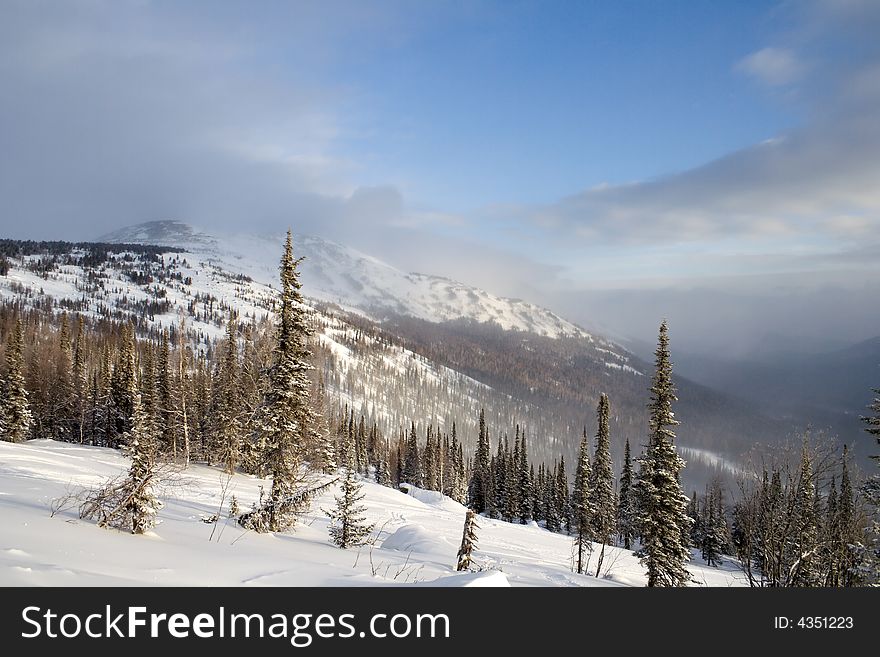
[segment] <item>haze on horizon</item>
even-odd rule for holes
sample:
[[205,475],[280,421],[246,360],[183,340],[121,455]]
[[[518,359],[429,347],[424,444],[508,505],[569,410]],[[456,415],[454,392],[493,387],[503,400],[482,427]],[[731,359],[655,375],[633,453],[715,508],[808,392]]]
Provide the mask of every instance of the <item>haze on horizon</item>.
[[546,305],[565,316],[618,337],[652,340],[660,317],[668,317],[679,349],[739,358],[774,348],[810,351],[839,347],[880,334],[880,3],[867,0],[731,3],[523,3],[281,2],[253,6],[235,2],[188,3],[0,0],[0,237],[89,240],[117,228],[146,221],[176,219],[216,232],[293,230],[338,240],[404,269],[440,275]]

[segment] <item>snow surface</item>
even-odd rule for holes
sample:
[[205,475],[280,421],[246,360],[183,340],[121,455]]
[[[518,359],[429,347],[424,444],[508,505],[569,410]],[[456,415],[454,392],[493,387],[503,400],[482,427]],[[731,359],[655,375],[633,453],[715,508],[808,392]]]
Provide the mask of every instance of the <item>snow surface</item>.
[[[333,506],[333,489],[317,500],[292,533],[260,535],[243,530],[226,517],[230,495],[235,495],[243,509],[258,498],[260,485],[268,488],[270,482],[241,474],[228,477],[215,468],[195,465],[165,478],[159,488],[165,506],[159,513],[160,524],[148,535],[138,536],[97,528],[94,523],[78,519],[75,507],[50,514],[54,500],[127,470],[127,458],[115,450],[41,440],[20,444],[0,443],[0,517],[4,518],[0,541],[0,586],[180,585],[185,586],[371,586],[394,585],[443,586],[596,586],[645,585],[643,569],[629,550],[606,548],[607,577],[599,578],[571,573],[572,539],[537,527],[479,518],[479,542],[474,557],[482,572],[458,573],[453,572],[465,514],[464,507],[439,494],[412,488],[409,494],[364,481],[368,520],[376,523],[374,548],[340,550],[328,541],[328,520],[321,510]],[[713,569],[696,563],[690,567],[697,584],[705,586],[743,586],[743,578],[732,564]],[[216,513],[221,518],[216,524],[203,521]]]

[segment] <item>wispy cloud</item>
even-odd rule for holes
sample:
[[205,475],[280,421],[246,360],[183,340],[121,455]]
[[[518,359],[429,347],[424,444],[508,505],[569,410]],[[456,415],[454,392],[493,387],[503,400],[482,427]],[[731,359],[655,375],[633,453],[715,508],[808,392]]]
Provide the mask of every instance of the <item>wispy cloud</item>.
[[[510,216],[546,231],[558,241],[579,240],[583,244],[665,244],[716,243],[720,240],[741,240],[766,243],[771,250],[799,246],[802,240],[822,240],[836,247],[843,241],[880,233],[880,50],[876,46],[876,34],[880,33],[880,3],[830,2],[809,3],[799,15],[800,26],[783,46],[768,46],[748,56],[735,65],[770,85],[793,85],[804,108],[805,121],[800,127],[694,168],[649,180],[592,188],[545,206],[520,208]],[[814,71],[803,64],[803,53],[811,48],[819,62]],[[854,23],[860,30],[848,30]]]
[[736,64],[736,70],[742,71],[764,83],[773,86],[781,86],[790,84],[800,79],[804,73],[805,65],[791,49],[773,47],[765,47],[745,57]]

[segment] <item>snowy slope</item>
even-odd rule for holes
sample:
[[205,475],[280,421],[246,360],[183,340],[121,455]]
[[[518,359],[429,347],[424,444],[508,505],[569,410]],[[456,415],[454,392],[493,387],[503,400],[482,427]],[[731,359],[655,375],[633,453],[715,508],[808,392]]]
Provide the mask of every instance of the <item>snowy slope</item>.
[[[93,485],[128,468],[124,455],[114,450],[40,440],[22,444],[0,443],[0,516],[4,519],[0,540],[0,586],[182,585],[187,586],[427,585],[432,586],[584,586],[645,585],[642,567],[629,551],[613,548],[606,552],[607,579],[571,573],[571,539],[539,528],[480,518],[479,542],[475,557],[483,572],[463,575],[453,572],[464,516],[464,507],[436,493],[416,489],[409,495],[365,481],[367,519],[377,524],[375,548],[343,551],[328,542],[327,519],[320,509],[332,507],[334,489],[318,499],[293,533],[260,535],[246,532],[225,518],[230,496],[234,494],[243,507],[255,500],[264,481],[240,474],[228,479],[219,469],[196,465],[165,479],[159,490],[166,506],[159,513],[160,524],[149,535],[137,536],[97,528],[92,522],[79,520],[72,507],[50,515],[51,502],[83,487]],[[705,586],[743,585],[742,576],[730,565],[712,569],[693,562],[690,569],[697,584]],[[219,524],[207,524],[201,519],[220,514]]]
[[[152,283],[138,286],[125,273],[127,253],[114,254],[97,270],[76,264],[58,265],[54,271],[38,274],[24,266],[39,255],[11,259],[9,275],[0,278],[0,297],[32,308],[63,304],[75,304],[76,312],[91,317],[139,318],[148,329],[159,330],[177,325],[183,314],[193,344],[202,350],[224,335],[228,304],[244,319],[269,316],[278,291],[269,285],[245,278],[197,253],[163,253],[161,263],[136,262],[135,268],[155,277]],[[490,405],[484,385],[448,367],[434,363],[397,344],[371,338],[333,314],[309,307],[319,347],[323,353],[324,378],[334,402],[355,408],[378,421],[381,429],[392,431],[418,417],[443,427],[448,416],[475,416],[482,405]],[[161,311],[143,314],[141,305],[161,299],[166,305]],[[459,419],[459,430],[469,421]]]
[[[526,331],[549,337],[570,336],[593,340],[589,333],[548,310],[522,300],[500,297],[480,289],[440,277],[403,272],[384,262],[351,248],[313,236],[297,236],[295,240],[295,253],[305,257],[302,266],[302,281],[309,296],[353,310],[358,310],[378,319],[390,314],[406,315],[433,322],[439,322],[463,319],[479,322],[492,322],[506,330]],[[103,242],[165,245],[181,247],[229,271],[245,273],[261,283],[277,280],[277,267],[283,238],[279,236],[227,235],[215,237],[181,222],[163,221],[137,225],[100,237]]]

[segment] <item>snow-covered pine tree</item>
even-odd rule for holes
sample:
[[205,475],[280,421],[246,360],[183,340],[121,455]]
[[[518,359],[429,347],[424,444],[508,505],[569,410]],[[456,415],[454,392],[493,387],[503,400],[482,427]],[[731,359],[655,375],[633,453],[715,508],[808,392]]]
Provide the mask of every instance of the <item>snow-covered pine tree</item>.
[[409,483],[420,488],[422,484],[421,462],[419,456],[419,451],[416,430],[414,422],[411,422],[411,430],[406,445],[406,451],[402,475],[404,482]]
[[498,500],[496,495],[497,485],[497,456],[493,455],[490,460],[489,473],[487,491],[487,504],[486,513],[488,517],[494,519],[498,518],[499,514]]
[[58,355],[55,365],[55,379],[50,391],[52,398],[50,406],[52,410],[51,417],[48,422],[50,429],[50,433],[60,440],[68,441],[72,439],[76,423],[75,419],[73,381],[73,345],[68,314],[65,311],[62,315],[59,333],[59,346]]
[[155,435],[157,426],[156,401],[156,375],[153,349],[151,342],[146,342],[143,348],[143,353],[140,365],[139,388],[139,393],[141,396],[141,403],[148,425],[148,430],[151,435]]
[[628,550],[632,548],[636,533],[635,526],[635,504],[633,486],[633,474],[629,438],[625,440],[624,459],[619,484],[617,515],[617,531],[618,539],[623,547]]
[[837,529],[839,533],[837,538],[839,579],[837,583],[841,586],[854,586],[862,584],[865,566],[871,563],[863,544],[864,540],[864,525],[856,510],[856,500],[849,472],[849,458],[848,447],[844,444],[841,468],[841,482],[837,508]]
[[479,527],[476,522],[476,513],[471,509],[467,509],[466,514],[461,545],[457,555],[457,571],[466,571],[470,570],[473,564],[473,551],[478,543],[478,539],[476,531]]
[[23,326],[20,316],[16,321],[13,329],[10,333],[6,348],[6,358],[7,370],[3,388],[2,406],[0,410],[2,416],[2,439],[8,442],[18,443],[27,440],[30,432],[33,419],[28,399],[28,395],[23,374]]
[[393,483],[398,486],[405,481],[403,471],[404,467],[403,440],[398,437],[396,448],[396,456],[394,464],[393,477]]
[[530,496],[528,502],[530,510],[530,518],[536,522],[540,519],[541,512],[540,507],[540,499],[537,493],[540,485],[535,472],[534,465],[532,462],[529,466]]
[[377,458],[376,473],[376,480],[380,485],[392,488],[393,484],[388,456],[388,447],[384,444],[380,444],[376,449]]
[[458,442],[455,458],[455,490],[454,499],[463,504],[467,502],[467,485],[468,477],[463,452],[463,444]]
[[88,386],[86,362],[86,355],[87,347],[84,335],[84,319],[82,315],[77,315],[77,326],[72,368],[72,392],[73,396],[72,413],[74,426],[73,431],[76,441],[83,445],[85,439]]
[[[325,473],[333,473],[337,468],[336,448],[328,426],[326,418],[327,408],[325,383],[323,376],[319,376],[315,391],[314,405],[317,425],[317,438],[312,450],[313,467]],[[377,478],[378,476],[378,463],[377,465]]]
[[592,551],[592,518],[594,514],[592,506],[592,497],[590,489],[590,483],[592,479],[592,469],[589,456],[589,445],[585,429],[580,445],[571,499],[572,515],[572,527],[574,534],[574,538],[576,558],[576,573],[583,574],[588,567],[589,556]]
[[819,570],[823,579],[822,586],[835,587],[840,585],[840,560],[844,553],[841,545],[843,538],[843,533],[840,526],[840,519],[836,479],[836,475],[832,474],[826,501],[826,512],[821,519],[820,536],[821,546],[818,556]]
[[137,393],[137,369],[134,327],[130,322],[122,323],[121,332],[121,343],[115,367],[113,369],[110,390],[112,422],[112,433],[110,439],[110,446],[118,448],[121,437],[130,433],[134,414],[134,397]]
[[535,522],[547,521],[546,510],[546,483],[545,464],[542,462],[539,466],[537,476],[534,480],[533,501],[533,511]]
[[709,566],[719,566],[722,562],[721,558],[728,546],[728,529],[724,515],[723,492],[720,480],[715,480],[707,486],[699,514],[702,529],[699,546],[702,557]]
[[590,502],[590,519],[592,539],[601,544],[596,571],[596,576],[600,576],[606,545],[610,545],[615,531],[615,515],[614,477],[610,451],[610,403],[606,393],[601,393],[597,408],[598,428],[589,486]]
[[[863,496],[873,516],[870,523],[868,534],[868,543],[866,547],[861,570],[861,579],[868,584],[875,586],[880,585],[880,474],[876,473],[865,481],[861,490]],[[872,414],[861,418],[866,425],[865,431],[870,435],[875,438],[877,445],[880,445],[880,387],[872,390],[876,396],[868,407]],[[880,467],[880,454],[872,456]]]
[[238,322],[234,309],[230,308],[226,324],[226,333],[217,380],[214,390],[216,405],[216,431],[217,460],[227,474],[233,474],[240,460],[241,450],[241,429],[239,413],[239,387]]
[[488,498],[487,494],[490,487],[490,463],[491,459],[488,433],[485,421],[484,409],[480,408],[478,440],[468,491],[469,506],[479,514],[487,510],[488,504]]
[[357,451],[354,445],[349,445],[345,451],[348,459],[344,466],[343,480],[340,489],[340,495],[335,497],[336,505],[334,509],[325,511],[331,521],[329,531],[331,539],[338,547],[345,549],[362,545],[366,542],[375,525],[367,523],[364,514],[367,508],[359,503],[365,498],[356,470],[356,455]]
[[155,472],[155,460],[156,444],[153,424],[141,400],[141,395],[134,393],[134,415],[131,424],[132,428],[126,439],[126,447],[131,460],[128,478],[131,493],[125,509],[131,525],[131,534],[143,534],[155,525],[156,514],[163,506],[155,495],[153,488],[153,480]]
[[162,330],[157,359],[156,399],[157,407],[157,431],[160,451],[173,453],[173,447],[176,442],[176,427],[174,383],[171,368],[171,359],[170,338],[168,328]]
[[[191,452],[190,427],[190,407],[189,400],[191,393],[191,377],[189,371],[190,359],[187,354],[185,317],[181,314],[179,322],[177,335],[178,339],[177,350],[177,373],[175,383],[177,390],[177,406],[176,410],[179,418],[180,436],[182,440],[182,457],[184,468],[189,464]],[[176,459],[178,455],[178,435],[175,431],[165,436],[171,440],[170,448],[172,457]]]
[[520,456],[521,444],[519,432],[519,426],[517,426],[513,453],[509,452],[509,446],[505,437],[506,460],[505,477],[505,494],[506,498],[505,513],[508,522],[518,522],[520,513],[520,504],[521,486],[519,469],[520,465]]
[[423,456],[424,487],[428,490],[434,491],[438,490],[438,461],[439,457],[433,437],[433,426],[429,424]]
[[92,404],[94,411],[94,418],[93,423],[95,435],[95,444],[104,447],[110,447],[115,439],[115,422],[112,398],[113,369],[110,348],[106,343],[102,351],[100,366],[100,373],[96,375],[92,398]]
[[548,468],[545,475],[544,496],[545,522],[546,529],[553,532],[559,532],[562,526],[562,520],[560,512],[562,503],[559,492],[558,481],[558,463],[556,463],[552,469]]
[[[378,429],[375,421],[373,421],[369,434],[367,445],[367,459],[369,464],[375,468],[377,481],[378,479],[378,471],[380,463],[382,450]],[[322,387],[323,385],[323,378],[322,380]]]
[[367,440],[366,423],[364,415],[362,414],[358,423],[355,439],[355,467],[358,472],[365,475],[368,473],[369,463],[367,445]]
[[134,534],[144,534],[154,526],[157,512],[162,508],[162,504],[155,495],[153,485],[156,469],[156,443],[155,428],[148,415],[142,402],[142,396],[138,391],[137,380],[129,381],[130,388],[127,392],[133,402],[133,417],[127,420],[132,428],[120,438],[131,461],[127,476],[120,481],[111,481],[107,485],[88,493],[80,509],[80,518],[95,518],[99,527],[108,527],[128,531]]
[[278,314],[276,340],[268,385],[261,410],[256,419],[256,431],[263,439],[266,449],[265,462],[272,476],[272,486],[268,501],[259,512],[265,522],[256,522],[251,526],[269,531],[283,531],[295,523],[296,514],[300,512],[310,499],[309,491],[303,488],[302,466],[308,432],[314,423],[313,412],[310,400],[311,383],[309,379],[310,363],[309,338],[311,334],[301,293],[301,285],[297,268],[299,261],[293,257],[292,232],[288,231],[280,266],[281,290],[281,307]]
[[517,466],[517,470],[519,497],[518,501],[519,505],[518,514],[520,523],[525,524],[529,523],[533,517],[533,479],[532,470],[528,461],[526,435],[525,431],[523,431],[520,444],[519,461]]
[[507,456],[502,439],[499,437],[496,454],[492,462],[492,489],[493,493],[489,509],[489,514],[490,518],[501,518],[509,522],[507,498]]
[[687,510],[687,514],[691,521],[691,530],[689,536],[689,546],[693,546],[698,547],[702,545],[703,539],[704,523],[701,511],[702,510],[697,492],[694,490],[690,496]]
[[639,462],[640,467],[635,487],[638,511],[637,526],[641,541],[640,555],[642,563],[647,569],[649,587],[684,586],[691,578],[686,566],[690,558],[690,552],[687,546],[687,537],[690,531],[690,520],[686,512],[688,499],[681,490],[680,473],[685,464],[677,454],[674,445],[675,434],[671,428],[678,424],[672,409],[672,403],[677,400],[672,376],[667,323],[664,319],[660,327],[649,409],[649,442]]
[[804,587],[817,586],[819,578],[816,565],[818,542],[818,520],[815,503],[815,489],[812,456],[808,440],[806,436],[803,442],[800,468],[798,472],[793,511],[794,530],[788,550],[789,573],[788,582],[791,586]]
[[341,486],[340,495],[335,497],[337,503],[335,508],[325,513],[331,518],[330,537],[337,546],[343,549],[363,545],[367,540],[375,525],[366,522],[364,514],[366,507],[358,503],[365,497],[362,486],[354,467],[345,467],[343,481]]
[[566,472],[564,455],[561,455],[556,474],[555,488],[556,487],[557,510],[560,520],[561,528],[564,528],[567,533],[571,533],[571,511],[568,481]]

